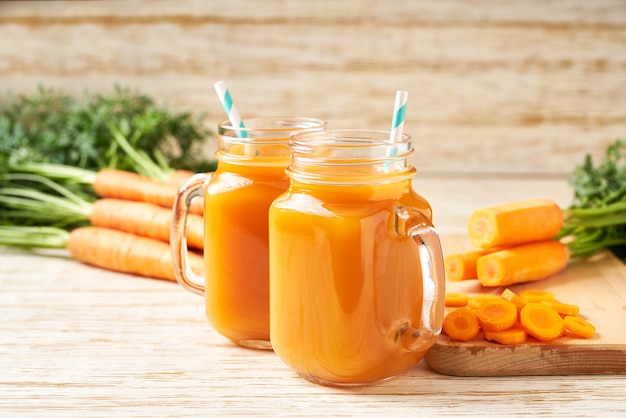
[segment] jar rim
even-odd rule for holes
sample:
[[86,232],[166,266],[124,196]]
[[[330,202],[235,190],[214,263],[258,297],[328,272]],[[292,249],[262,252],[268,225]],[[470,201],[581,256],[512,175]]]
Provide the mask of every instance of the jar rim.
[[236,126],[235,128],[229,120],[224,120],[218,123],[218,134],[221,136],[236,136],[241,137],[244,133],[243,137],[263,137],[276,134],[283,135],[286,139],[294,132],[307,130],[324,129],[327,127],[328,123],[324,120],[318,118],[295,116],[261,116],[242,119],[243,126]]
[[292,135],[290,141],[295,144],[303,143],[314,144],[328,144],[330,143],[339,145],[343,143],[347,144],[366,143],[373,145],[396,145],[409,143],[413,140],[409,134],[403,133],[399,141],[390,141],[391,131],[384,130],[364,129],[326,129],[326,130],[298,132]]
[[291,151],[290,163],[286,171],[292,179],[312,183],[353,184],[371,184],[393,182],[414,177],[415,171],[411,161],[414,152],[410,135],[404,133],[398,141],[390,141],[391,132],[387,131],[362,129],[331,129],[322,131],[309,131],[291,135],[289,146]]

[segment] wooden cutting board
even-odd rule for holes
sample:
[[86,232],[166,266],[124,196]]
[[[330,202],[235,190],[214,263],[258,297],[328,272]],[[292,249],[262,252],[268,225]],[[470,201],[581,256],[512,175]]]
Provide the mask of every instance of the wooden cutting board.
[[[596,336],[592,339],[561,338],[552,342],[540,342],[531,338],[526,344],[513,346],[502,345],[485,341],[479,336],[468,342],[462,343],[451,341],[446,335],[441,335],[425,357],[429,366],[438,373],[459,376],[565,375],[586,374],[626,374],[626,266],[609,251],[605,251],[589,260],[572,262],[562,273],[545,280],[528,284],[511,286],[512,290],[518,292],[526,288],[551,290],[559,301],[576,304],[580,307],[580,315],[596,326]],[[446,282],[446,291],[462,291],[471,294],[487,293],[500,294],[504,288],[483,288],[476,280],[460,282]],[[444,236],[441,241],[445,254],[473,248],[467,238],[462,236]]]

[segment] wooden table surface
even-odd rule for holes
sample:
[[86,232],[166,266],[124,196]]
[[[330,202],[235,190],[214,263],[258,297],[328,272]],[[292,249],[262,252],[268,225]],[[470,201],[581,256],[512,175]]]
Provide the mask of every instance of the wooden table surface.
[[[608,375],[464,378],[441,375],[430,370],[424,361],[400,377],[376,386],[353,389],[341,389],[319,386],[299,378],[272,353],[235,347],[212,329],[205,319],[202,298],[187,292],[174,283],[136,277],[104,271],[74,262],[61,251],[32,253],[0,247],[0,416],[143,416],[368,416],[516,416],[523,415],[621,417],[626,415],[626,375]],[[546,195],[565,205],[570,200],[570,191],[563,180],[416,179],[415,187],[433,203],[439,230],[444,236],[463,232],[466,216],[477,206],[515,198]]]

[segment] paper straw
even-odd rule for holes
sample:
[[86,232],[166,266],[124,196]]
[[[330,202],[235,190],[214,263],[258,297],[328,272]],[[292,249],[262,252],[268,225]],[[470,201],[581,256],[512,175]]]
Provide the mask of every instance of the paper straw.
[[405,118],[406,108],[408,96],[408,92],[404,91],[397,91],[396,95],[390,138],[390,142],[399,142],[402,138]]
[[[216,91],[224,109],[231,124],[232,128],[246,128],[235,106],[229,91],[226,86],[225,81],[217,81],[214,85]],[[240,138],[246,138],[248,134],[244,131],[237,131]]]
[[[395,101],[391,130],[389,140],[390,143],[400,142],[402,139],[408,94],[406,91],[397,91]],[[387,157],[392,157],[397,155],[398,150],[396,145],[387,150]],[[389,169],[391,161],[387,161],[384,167],[386,172]]]

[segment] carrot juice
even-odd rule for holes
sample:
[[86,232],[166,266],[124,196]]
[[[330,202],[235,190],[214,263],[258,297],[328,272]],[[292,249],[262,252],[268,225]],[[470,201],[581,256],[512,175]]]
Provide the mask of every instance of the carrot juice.
[[212,182],[207,188],[205,194],[205,214],[206,310],[207,317],[217,331],[234,341],[247,340],[269,340],[268,259],[268,236],[267,215],[271,202],[288,188],[288,180],[284,166],[236,166],[222,162]]
[[[217,331],[237,344],[250,348],[271,349],[269,334],[269,285],[268,210],[273,200],[288,189],[289,180],[285,170],[289,161],[289,136],[295,132],[325,128],[325,122],[317,119],[294,117],[271,117],[244,120],[244,126],[233,126],[228,122],[220,123],[218,133],[217,170],[213,173],[196,174],[181,189],[174,204],[171,241],[175,272],[178,282],[186,289],[204,296],[207,319]],[[204,208],[204,246],[203,250],[205,265],[204,277],[196,276],[188,267],[188,255],[185,237],[186,218],[191,200],[202,196]]]
[[[318,383],[334,385],[358,385],[376,382],[402,373],[417,363],[433,343],[439,330],[435,329],[426,343],[413,350],[403,344],[406,329],[413,335],[424,320],[434,320],[436,329],[441,318],[423,318],[424,283],[433,281],[433,287],[443,288],[441,249],[434,248],[437,258],[433,272],[440,276],[434,279],[423,277],[420,241],[397,232],[399,222],[397,213],[404,208],[413,208],[421,223],[430,225],[432,213],[429,203],[412,189],[413,168],[406,167],[397,172],[385,173],[386,164],[378,165],[379,171],[367,172],[358,162],[366,159],[348,156],[342,161],[343,150],[329,150],[327,142],[320,150],[319,164],[312,168],[309,161],[298,167],[298,150],[288,171],[291,181],[289,190],[274,201],[269,211],[270,267],[270,332],[273,349],[284,362],[304,377]],[[442,316],[443,302],[436,299],[436,316]],[[304,152],[309,160],[315,160],[315,149]],[[428,300],[433,299],[430,287]]]

